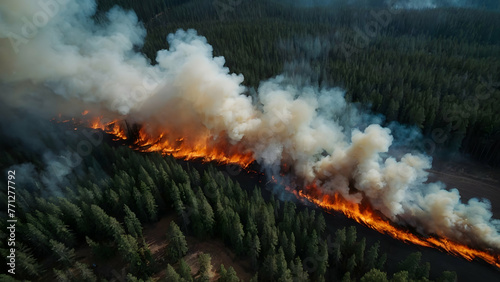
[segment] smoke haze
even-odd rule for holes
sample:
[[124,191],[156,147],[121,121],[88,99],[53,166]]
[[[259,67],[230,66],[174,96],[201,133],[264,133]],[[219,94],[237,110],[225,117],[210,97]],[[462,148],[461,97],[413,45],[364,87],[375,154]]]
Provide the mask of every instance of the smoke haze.
[[[108,13],[105,22],[98,24],[91,19],[96,7],[94,1],[29,1],[9,0],[2,3],[0,14],[0,83],[2,103],[13,109],[30,111],[45,119],[60,114],[78,116],[84,110],[90,110],[89,115],[126,119],[144,125],[149,134],[156,136],[168,130],[168,138],[175,140],[181,137],[188,141],[207,137],[211,140],[224,139],[253,153],[255,159],[265,168],[277,170],[285,163],[293,168],[291,172],[302,185],[316,183],[327,193],[339,193],[352,202],[368,201],[373,207],[395,222],[413,227],[425,234],[435,233],[457,241],[500,250],[499,221],[492,218],[489,201],[473,199],[463,204],[457,189],[448,190],[440,183],[425,184],[432,159],[424,155],[407,153],[400,158],[392,157],[388,153],[394,140],[391,130],[377,123],[367,124],[378,119],[368,117],[346,102],[342,89],[328,89],[294,84],[285,76],[280,76],[261,83],[255,98],[244,94],[248,91],[242,86],[243,76],[230,73],[222,57],[213,57],[212,47],[194,30],[180,30],[168,36],[169,49],[158,51],[155,65],[151,65],[143,55],[135,51],[143,42],[146,33],[134,13],[115,8]],[[65,166],[63,161],[54,161],[54,156],[48,154],[45,160],[53,166]],[[63,176],[71,171],[61,170]]]
[[496,9],[500,8],[500,3],[495,0],[370,0],[372,1],[364,0],[301,0],[297,1],[285,0],[277,0],[277,2],[303,7],[320,7],[329,6],[340,7],[344,6],[374,7],[384,7],[389,5],[398,9],[430,9],[444,7],[458,7],[475,8]]

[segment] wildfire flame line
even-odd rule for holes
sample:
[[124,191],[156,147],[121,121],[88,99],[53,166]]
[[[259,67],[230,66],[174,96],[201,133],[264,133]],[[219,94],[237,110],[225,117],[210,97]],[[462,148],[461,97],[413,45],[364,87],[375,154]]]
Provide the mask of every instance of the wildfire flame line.
[[500,256],[492,254],[488,252],[472,248],[463,244],[458,243],[445,238],[429,237],[423,237],[410,232],[400,227],[395,226],[375,213],[369,206],[365,206],[347,201],[342,196],[337,193],[331,195],[323,193],[316,185],[311,185],[302,190],[296,190],[292,191],[298,198],[306,199],[310,202],[326,210],[332,210],[340,212],[361,224],[406,243],[411,243],[422,246],[436,248],[449,253],[453,255],[462,257],[470,261],[479,258],[499,268],[500,268]]
[[[163,132],[157,137],[150,136],[145,130],[139,129],[137,136],[135,136],[132,147],[143,152],[159,152],[164,155],[171,155],[177,159],[192,160],[197,159],[206,162],[216,162],[224,164],[237,164],[246,169],[254,160],[252,152],[242,153],[245,149],[237,145],[232,145],[223,139],[214,142],[212,136],[202,136],[190,142],[183,137],[179,137],[172,141],[168,138],[168,132]],[[114,140],[128,140],[127,131],[121,126],[119,121],[115,120],[107,123],[102,123],[100,118],[96,118],[90,123],[90,127],[94,129],[100,129],[116,137]]]
[[[332,195],[324,193],[314,184],[306,187],[302,190],[289,190],[300,199],[304,199],[326,210],[333,210],[341,213],[361,224],[406,243],[411,243],[422,246],[435,248],[466,259],[471,261],[477,258],[482,259],[490,264],[500,268],[500,256],[455,242],[443,237],[424,237],[394,225],[388,220],[383,218],[377,214],[368,206],[349,202],[337,193]],[[132,148],[145,152],[159,152],[165,155],[169,154],[176,158],[187,160],[197,159],[207,162],[213,161],[225,164],[237,164],[244,168],[248,167],[254,160],[252,153],[240,153],[245,151],[237,145],[233,145],[226,142],[211,142],[210,137],[206,136],[190,143],[181,137],[172,142],[164,136],[169,134],[165,132],[155,138],[147,134],[144,130],[140,129]],[[118,120],[106,123],[101,122],[101,118],[95,118],[88,126],[94,129],[100,129],[116,137],[114,140],[128,140],[127,133]]]

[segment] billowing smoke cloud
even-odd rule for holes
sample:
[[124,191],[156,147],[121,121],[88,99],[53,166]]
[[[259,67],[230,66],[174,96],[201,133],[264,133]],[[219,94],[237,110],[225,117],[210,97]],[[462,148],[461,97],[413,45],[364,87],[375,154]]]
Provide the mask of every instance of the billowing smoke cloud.
[[376,123],[367,125],[367,118],[346,102],[341,89],[319,89],[315,87],[297,86],[283,75],[260,84],[256,97],[245,96],[246,89],[242,86],[243,76],[230,73],[224,66],[224,57],[213,57],[211,45],[193,30],[177,32],[168,36],[169,49],[158,52],[154,67],[135,49],[143,43],[145,32],[134,14],[116,8],[107,13],[107,21],[98,25],[91,18],[95,9],[94,1],[11,1],[3,2],[0,14],[0,71],[2,102],[12,108],[22,108],[48,116],[53,116],[59,113],[77,115],[85,109],[90,111],[90,115],[104,113],[143,124],[151,135],[167,131],[169,138],[184,137],[187,142],[209,136],[210,140],[225,139],[232,145],[239,145],[252,152],[256,160],[265,168],[279,168],[283,163],[292,168],[291,173],[305,185],[317,182],[326,193],[339,193],[352,202],[368,201],[377,210],[396,222],[411,225],[423,233],[435,233],[460,241],[500,250],[499,222],[493,219],[488,202],[474,199],[462,204],[457,190],[446,190],[440,183],[426,184],[431,159],[423,155],[406,154],[400,158],[391,157],[388,153],[393,140],[391,130]]

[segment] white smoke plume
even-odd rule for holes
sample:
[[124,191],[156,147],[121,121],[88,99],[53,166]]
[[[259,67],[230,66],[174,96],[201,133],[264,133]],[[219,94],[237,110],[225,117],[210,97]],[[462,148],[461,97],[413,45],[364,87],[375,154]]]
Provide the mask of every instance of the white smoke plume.
[[150,134],[157,134],[167,128],[173,139],[183,137],[187,140],[208,136],[213,139],[226,138],[232,144],[239,144],[251,151],[258,162],[265,167],[278,167],[283,164],[290,165],[295,176],[306,184],[318,183],[326,193],[338,192],[351,201],[359,202],[363,199],[393,221],[412,226],[424,234],[438,234],[458,241],[500,250],[499,221],[492,218],[488,201],[471,200],[466,204],[461,202],[458,190],[446,190],[440,183],[426,184],[431,159],[423,155],[407,154],[398,159],[387,154],[393,141],[391,130],[377,124],[363,125],[363,117],[344,100],[342,90],[295,86],[284,77],[277,77],[261,84],[254,99],[246,95],[242,75],[231,74],[222,57],[213,57],[211,45],[193,30],[177,32],[168,36],[169,49],[158,52],[155,65],[151,65],[143,55],[134,50],[143,43],[145,32],[134,13],[115,8],[107,14],[107,22],[98,25],[91,19],[96,6],[93,0],[68,1],[64,0],[31,1],[27,0],[8,0],[2,2],[0,13],[0,75],[1,101],[12,108],[21,108],[53,117],[59,113],[77,115],[84,110],[90,110],[91,114],[106,114],[144,124]]

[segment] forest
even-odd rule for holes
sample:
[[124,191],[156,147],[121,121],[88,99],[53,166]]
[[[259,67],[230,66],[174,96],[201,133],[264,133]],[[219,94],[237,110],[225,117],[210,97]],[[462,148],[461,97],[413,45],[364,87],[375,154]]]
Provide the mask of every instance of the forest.
[[[269,191],[261,181],[269,181],[258,169],[240,172],[256,175],[253,182],[228,174],[223,164],[190,162],[159,154],[135,151],[125,140],[117,140],[100,130],[92,130],[78,124],[44,121],[25,113],[16,114],[1,106],[12,118],[0,123],[0,169],[24,175],[15,185],[23,188],[16,190],[16,276],[1,274],[0,281],[336,281],[457,281],[460,277],[445,264],[438,266],[431,264],[417,247],[403,257],[390,257],[391,247],[363,235],[355,221],[345,225],[331,224],[324,218],[331,214],[288,195],[286,199]],[[316,86],[320,88],[341,87],[347,100],[363,110],[379,116],[386,127],[396,122],[423,132],[421,138],[404,146],[436,156],[460,153],[492,166],[500,166],[500,120],[496,115],[500,110],[500,19],[497,11],[475,8],[446,7],[420,10],[392,10],[380,1],[362,7],[354,5],[312,6],[290,5],[289,1],[239,0],[142,0],[98,0],[94,20],[106,25],[105,13],[116,6],[134,11],[147,32],[144,45],[137,48],[155,65],[157,51],[168,48],[167,35],[179,29],[194,29],[212,45],[214,54],[225,58],[225,65],[234,73],[243,74],[247,95],[253,95],[261,82],[282,74],[298,84]],[[91,147],[91,153],[78,156],[78,163],[71,162],[80,141],[95,135],[103,136],[103,142]],[[225,265],[214,257],[219,254],[200,251],[195,247],[203,243],[222,246],[219,252],[230,254],[231,263]],[[9,247],[6,240],[0,240],[0,251],[3,265],[8,264]],[[0,199],[7,204],[9,195],[3,181]],[[14,129],[18,119],[29,134]],[[7,231],[8,223],[1,221],[0,228]]]
[[[357,236],[356,226],[337,228],[334,232],[326,230],[326,223],[322,212],[291,201],[283,201],[257,187],[245,189],[226,172],[208,163],[199,167],[156,153],[144,154],[115,142],[108,138],[73,168],[71,173],[60,177],[57,188],[47,189],[44,177],[51,173],[40,160],[39,152],[29,152],[5,139],[2,143],[1,159],[26,164],[13,168],[17,174],[27,175],[28,167],[40,172],[18,184],[24,187],[16,192],[16,216],[17,280],[6,274],[0,276],[3,281],[33,280],[38,281],[112,281],[116,279],[110,261],[126,267],[126,281],[215,281],[240,281],[234,267],[221,265],[216,269],[212,269],[211,256],[205,253],[198,254],[194,271],[184,258],[186,254],[196,252],[187,242],[186,237],[191,236],[203,241],[219,240],[234,253],[237,262],[247,262],[248,272],[253,273],[251,281],[425,281],[456,281],[455,272],[445,271],[438,277],[430,277],[430,264],[421,260],[421,252],[411,253],[396,266],[397,271],[388,272],[386,264],[387,255],[380,247],[379,241],[368,245],[366,238]],[[142,229],[166,217],[173,218],[160,239],[167,244],[163,249],[152,252]],[[43,138],[48,149],[57,150],[51,147],[69,128],[55,124],[47,126],[54,131]],[[83,130],[64,140],[69,148],[74,148],[86,134]],[[0,251],[4,260],[9,252],[3,239]],[[7,193],[2,189],[0,197],[7,202]],[[2,221],[2,229],[7,228],[7,222]]]

